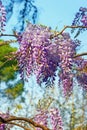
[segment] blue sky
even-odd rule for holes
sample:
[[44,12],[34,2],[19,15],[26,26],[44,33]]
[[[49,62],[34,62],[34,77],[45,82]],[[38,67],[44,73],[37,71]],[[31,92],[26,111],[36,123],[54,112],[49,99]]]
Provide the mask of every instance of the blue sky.
[[39,17],[38,22],[40,22],[46,25],[50,26],[54,28],[58,25],[59,28],[64,26],[65,25],[69,25],[71,24],[75,14],[81,6],[84,7],[87,5],[87,0],[36,0],[36,4],[38,8],[39,12]]
[[[63,29],[64,25],[71,25],[72,23],[72,21],[76,13],[79,9],[81,7],[87,7],[87,0],[34,0],[36,1],[36,5],[38,9],[39,13],[38,19],[38,23],[43,24],[49,26],[51,26],[54,30],[57,26],[58,27],[58,31],[61,31],[59,30]],[[80,52],[84,52],[86,51],[87,53],[87,41],[86,36],[87,38],[87,32],[85,32],[79,36],[78,39],[82,41],[81,47],[79,51]],[[67,29],[66,31],[69,31],[70,29],[69,30]]]

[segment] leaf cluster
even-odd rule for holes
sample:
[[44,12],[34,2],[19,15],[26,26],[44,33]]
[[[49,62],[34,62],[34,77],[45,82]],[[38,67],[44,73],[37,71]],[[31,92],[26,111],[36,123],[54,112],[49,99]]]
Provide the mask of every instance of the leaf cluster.
[[20,95],[21,95],[24,89],[23,87],[23,83],[24,82],[20,81],[18,82],[12,86],[12,85],[9,84],[9,86],[5,91],[6,94],[10,97],[14,99],[18,97]]
[[17,63],[16,59],[9,60],[10,57],[11,59],[13,55],[10,53],[18,51],[17,50],[17,48],[14,48],[9,45],[3,45],[5,46],[0,46],[0,81],[4,81],[7,82],[12,79],[14,79],[16,75],[16,71]]

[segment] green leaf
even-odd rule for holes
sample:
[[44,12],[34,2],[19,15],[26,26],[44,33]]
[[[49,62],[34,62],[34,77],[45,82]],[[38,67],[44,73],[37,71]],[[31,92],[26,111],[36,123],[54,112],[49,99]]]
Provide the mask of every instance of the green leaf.
[[20,95],[21,95],[24,89],[23,87],[24,85],[22,81],[19,81],[21,82],[16,82],[18,83],[14,84],[14,86],[10,86],[9,84],[10,87],[5,90],[5,93],[10,97],[14,99],[18,97]]
[[[9,55],[11,58],[11,54],[9,53],[14,52],[18,51],[17,50],[17,48],[13,47],[15,48],[11,47],[8,43],[8,45],[0,46],[0,80],[2,81],[9,82],[7,81],[12,80],[16,78],[16,74],[17,70],[16,71],[17,64],[17,60],[16,59],[12,60],[8,60],[8,59]],[[8,57],[6,57],[7,55]]]

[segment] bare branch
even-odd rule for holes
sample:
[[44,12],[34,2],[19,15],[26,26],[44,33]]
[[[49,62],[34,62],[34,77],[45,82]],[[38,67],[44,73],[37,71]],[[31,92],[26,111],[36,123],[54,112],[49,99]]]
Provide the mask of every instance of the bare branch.
[[[64,29],[71,28],[87,28],[87,26],[67,26],[69,25],[65,26],[64,27],[60,32],[55,32],[55,34],[51,36],[51,39],[58,36],[59,35],[60,35],[66,30]],[[0,36],[10,36],[17,37],[19,36],[15,33],[17,32],[12,32],[15,34],[0,34]]]
[[87,52],[83,52],[85,53],[77,54],[75,55],[74,58],[87,55]]
[[15,34],[0,34],[0,36],[10,36],[17,37],[17,35]]
[[64,26],[64,27],[60,32],[56,32],[55,35],[53,35],[52,34],[51,39],[58,36],[59,35],[60,35],[66,30],[64,29],[71,28],[87,28],[87,26]]
[[[26,118],[22,117],[18,117],[12,116],[6,119],[4,119],[2,118],[7,125],[9,122],[9,125],[11,121],[17,120],[21,120],[22,122],[22,120],[31,124],[36,127],[42,128],[42,130],[50,130],[50,129],[43,125],[39,124],[35,122],[31,119]],[[1,122],[3,123],[1,120],[0,121]]]

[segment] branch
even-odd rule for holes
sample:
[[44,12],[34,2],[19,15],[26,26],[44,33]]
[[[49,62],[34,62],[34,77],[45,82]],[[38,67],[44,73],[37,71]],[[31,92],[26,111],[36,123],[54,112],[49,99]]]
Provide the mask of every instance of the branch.
[[10,36],[17,37],[17,35],[15,34],[0,34],[0,36]]
[[[65,26],[64,27],[60,32],[56,32],[55,34],[50,37],[51,39],[57,36],[62,34],[65,30],[65,29],[70,28],[87,28],[87,26],[67,26],[69,25]],[[12,32],[15,34],[0,34],[0,36],[9,36],[18,37],[18,36],[15,31]]]
[[87,55],[87,52],[83,52],[85,53],[78,54],[73,57],[73,58],[77,58],[78,57]]
[[3,123],[9,124],[8,123],[10,124],[11,121],[17,120],[21,120],[22,122],[22,120],[26,122],[31,124],[36,127],[42,128],[42,130],[50,130],[50,129],[43,125],[39,124],[35,122],[31,119],[26,118],[22,117],[17,117],[13,116],[6,119],[2,119],[4,118],[0,117],[0,123],[4,124]]
[[35,127],[39,127],[43,129],[44,130],[48,130],[50,129],[46,127],[37,123],[30,119],[21,117],[13,117],[15,116],[11,117],[7,119],[6,118],[6,122],[12,121],[15,120],[22,120],[27,122],[35,126]]
[[55,35],[53,35],[52,34],[51,39],[58,36],[59,35],[60,35],[66,30],[64,29],[71,28],[87,28],[87,26],[64,26],[64,27],[60,32],[56,32]]

